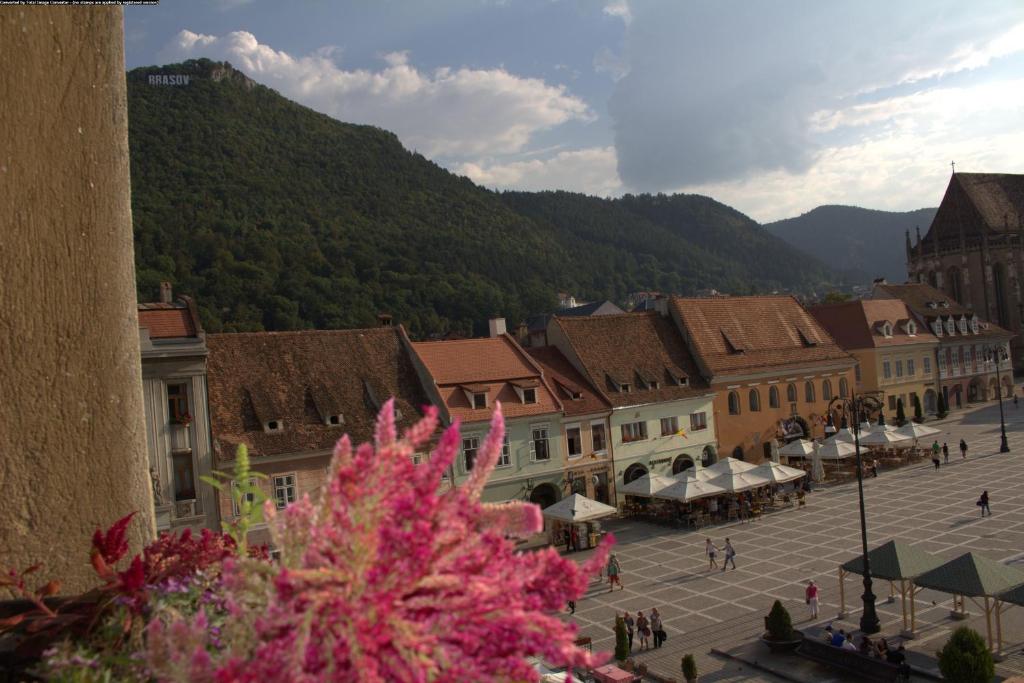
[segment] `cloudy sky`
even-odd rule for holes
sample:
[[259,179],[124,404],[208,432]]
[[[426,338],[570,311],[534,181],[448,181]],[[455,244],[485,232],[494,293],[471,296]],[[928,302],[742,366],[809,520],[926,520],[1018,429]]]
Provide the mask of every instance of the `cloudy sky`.
[[605,196],[634,192],[693,192],[710,195],[762,221],[794,216],[822,204],[842,203],[895,211],[938,205],[954,160],[961,171],[1024,173],[1024,4],[1018,0],[829,0],[752,2],[727,0],[179,0],[125,10],[128,67],[168,63],[195,57],[223,59],[286,96],[342,120],[376,125],[396,132],[406,146],[491,188],[564,189]]

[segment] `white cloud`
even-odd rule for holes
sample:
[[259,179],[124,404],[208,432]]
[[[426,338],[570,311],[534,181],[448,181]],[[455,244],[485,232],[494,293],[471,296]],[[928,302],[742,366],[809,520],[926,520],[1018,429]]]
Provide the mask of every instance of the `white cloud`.
[[613,196],[621,194],[622,186],[617,176],[615,149],[609,146],[563,151],[546,159],[531,159],[526,161],[461,163],[455,166],[452,171],[466,176],[478,184],[491,188],[535,191],[553,189],[558,189],[601,196]]
[[629,74],[629,66],[626,60],[622,56],[617,54],[608,47],[603,47],[594,55],[593,64],[595,72],[608,74],[613,81],[618,81]]
[[978,69],[987,66],[994,60],[1024,51],[1024,22],[1016,24],[1006,31],[979,45],[972,42],[967,43],[956,50],[943,60],[941,66],[923,69],[914,69],[905,76],[902,82],[911,83],[933,78],[937,78],[963,71]]
[[629,0],[610,0],[603,9],[604,14],[621,19],[628,27],[632,22],[633,16],[629,2]]
[[429,156],[456,157],[476,157],[520,152],[535,134],[573,120],[591,121],[594,116],[585,102],[558,85],[550,85],[540,79],[520,77],[503,69],[439,68],[428,74],[411,65],[407,51],[383,55],[384,67],[379,70],[343,70],[331,58],[332,50],[321,50],[299,58],[260,43],[253,34],[241,30],[221,36],[203,35],[183,29],[163,52],[168,61],[200,57],[228,60],[252,78],[307,106],[345,121],[375,125],[396,132],[405,145]]

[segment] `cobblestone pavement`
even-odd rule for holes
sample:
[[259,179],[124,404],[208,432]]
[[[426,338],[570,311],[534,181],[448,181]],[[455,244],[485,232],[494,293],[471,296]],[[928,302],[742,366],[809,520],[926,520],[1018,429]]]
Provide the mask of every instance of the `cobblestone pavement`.
[[[821,587],[820,625],[829,621],[839,612],[837,566],[860,552],[860,533],[856,483],[815,490],[804,509],[779,510],[751,523],[729,523],[694,532],[673,530],[632,520],[612,520],[603,526],[615,533],[624,589],[612,591],[595,581],[571,618],[579,624],[581,635],[592,637],[595,649],[612,650],[615,613],[659,608],[669,639],[661,649],[640,652],[637,638],[633,656],[656,672],[679,678],[680,659],[685,652],[696,655],[703,681],[780,680],[764,673],[756,673],[710,654],[711,648],[725,650],[757,637],[763,630],[763,618],[776,598],[788,607],[797,626],[810,623],[802,595],[807,581],[813,578]],[[947,441],[954,456],[936,472],[930,463],[885,472],[865,482],[869,548],[896,538],[948,559],[968,551],[1024,567],[1024,409],[1005,404],[1011,454],[999,454],[999,412],[994,403],[968,410],[933,426],[943,429],[938,442]],[[956,623],[949,618],[950,596],[925,590],[916,597],[918,637],[906,646],[932,654],[944,643]],[[1011,607],[1003,615],[1004,650],[1010,655],[999,667],[1000,674],[1024,674],[1024,607]],[[720,547],[728,535],[737,550],[736,569],[709,571],[703,541],[709,535]],[[874,582],[884,635],[895,634],[902,627],[898,601],[887,605],[888,582]],[[847,623],[855,628],[859,613],[861,578],[853,576],[846,583]],[[990,492],[993,517],[981,518],[975,502],[984,488]],[[985,635],[984,613],[968,601],[969,625]],[[964,437],[970,445],[968,460],[961,460],[956,445]]]

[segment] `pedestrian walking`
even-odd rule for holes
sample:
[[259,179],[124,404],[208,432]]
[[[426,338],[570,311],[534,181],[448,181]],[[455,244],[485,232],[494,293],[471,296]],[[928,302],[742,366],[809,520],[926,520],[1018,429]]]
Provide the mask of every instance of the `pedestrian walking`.
[[961,439],[959,446],[962,454],[962,458],[965,459],[967,458],[968,445],[964,439]]
[[979,499],[977,505],[981,507],[981,516],[984,517],[987,510],[989,516],[991,516],[991,511],[989,505],[989,495],[987,490],[984,490]]
[[627,633],[629,649],[631,653],[633,648],[635,622],[633,618],[628,612],[624,612],[624,622],[626,627]]
[[651,635],[651,630],[649,620],[644,615],[642,611],[639,611],[637,616],[636,623],[637,632],[640,638],[640,650],[650,649],[650,644],[649,639]]
[[878,478],[878,472],[879,462],[877,459],[873,459],[871,466],[871,471],[874,478]]
[[938,470],[940,466],[940,461],[939,457],[940,447],[938,441],[936,440],[931,448],[932,452],[932,461],[935,469]]
[[665,634],[660,614],[656,608],[652,608],[649,620],[650,620],[650,627],[652,632],[654,645],[655,648],[660,648],[665,640]]
[[949,464],[949,450],[947,442],[943,442],[942,449],[945,464]]
[[1015,392],[1013,398],[1013,404],[1015,409],[1018,408],[1018,397]]
[[718,549],[713,543],[711,539],[707,537],[706,542],[706,554],[709,560],[709,571],[713,568],[718,568],[716,557]]
[[610,587],[609,592],[613,590],[617,583],[620,588],[620,590],[624,588],[621,581],[620,576],[621,569],[618,561],[616,555],[613,554],[609,557],[606,569],[609,579],[609,583]]
[[728,566],[731,561],[732,563],[732,567],[735,571],[736,567],[735,560],[734,560],[736,553],[728,536],[725,540],[724,550],[725,556],[725,560],[722,567],[722,571],[724,572]]
[[818,618],[818,595],[819,591],[818,587],[813,580],[810,580],[805,591],[805,599],[809,609],[811,620]]
[[565,526],[563,529],[563,535],[564,543],[566,548],[566,552],[571,552],[571,531],[570,526]]
[[573,552],[579,550],[579,532],[577,527],[574,523],[570,528],[570,539]]
[[575,614],[576,604],[574,600],[568,600],[568,607],[570,611],[569,614]]

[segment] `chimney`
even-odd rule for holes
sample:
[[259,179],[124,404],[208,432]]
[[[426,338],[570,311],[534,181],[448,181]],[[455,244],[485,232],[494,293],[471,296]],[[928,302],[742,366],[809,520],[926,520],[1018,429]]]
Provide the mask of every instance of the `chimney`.
[[391,327],[393,322],[393,318],[391,314],[385,313],[379,313],[377,316],[378,323],[380,327]]
[[171,304],[173,301],[172,283],[166,281],[160,282],[160,303]]
[[504,317],[495,317],[490,319],[489,320],[489,337],[497,337],[506,334],[506,322]]

